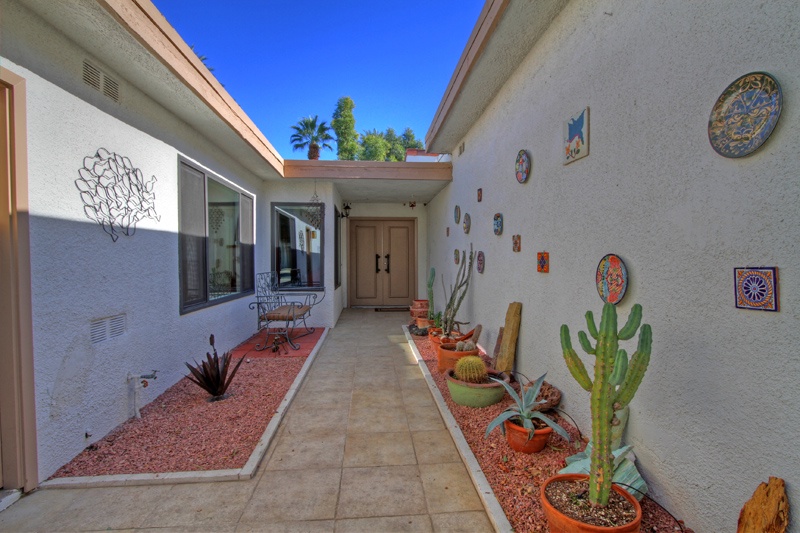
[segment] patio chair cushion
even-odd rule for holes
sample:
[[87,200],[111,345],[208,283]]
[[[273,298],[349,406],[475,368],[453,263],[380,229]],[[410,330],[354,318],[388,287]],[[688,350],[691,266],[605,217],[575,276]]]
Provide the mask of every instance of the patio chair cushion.
[[304,305],[298,306],[286,305],[282,305],[266,313],[266,320],[273,321],[291,321],[304,316],[306,314],[311,310],[311,306]]

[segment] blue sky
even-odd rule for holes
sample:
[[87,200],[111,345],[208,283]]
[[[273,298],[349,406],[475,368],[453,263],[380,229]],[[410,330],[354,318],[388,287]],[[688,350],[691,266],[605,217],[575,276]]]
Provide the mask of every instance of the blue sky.
[[[285,159],[305,159],[305,151],[293,151],[290,144],[291,126],[304,116],[317,115],[329,124],[337,101],[342,96],[351,96],[356,106],[354,111],[357,132],[392,127],[399,133],[409,126],[422,141],[483,5],[483,0],[379,1],[354,0],[321,1],[231,0],[227,1],[153,0],[156,6],[187,43],[194,46],[199,55],[205,55],[214,74]],[[336,159],[334,142],[332,151],[324,150],[322,159]]]

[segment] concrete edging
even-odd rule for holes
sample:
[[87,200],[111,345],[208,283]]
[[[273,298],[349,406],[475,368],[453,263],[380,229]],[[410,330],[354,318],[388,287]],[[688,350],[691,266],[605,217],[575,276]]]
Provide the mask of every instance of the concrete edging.
[[496,531],[503,533],[512,532],[513,529],[472,451],[455,419],[451,413],[438,387],[434,381],[427,366],[417,348],[414,341],[409,332],[407,326],[403,326],[403,331],[415,357],[445,424],[453,439],[459,453],[464,463],[492,524]]
[[142,485],[155,485],[246,480],[252,478],[257,470],[278,430],[286,412],[294,399],[329,332],[327,327],[320,337],[271,419],[245,465],[240,469],[173,472],[150,474],[129,474],[60,478],[44,481],[38,487],[43,489],[107,487]]

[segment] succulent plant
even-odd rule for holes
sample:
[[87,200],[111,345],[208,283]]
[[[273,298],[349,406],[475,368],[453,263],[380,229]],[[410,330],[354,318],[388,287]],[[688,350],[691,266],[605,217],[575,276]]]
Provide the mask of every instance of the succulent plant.
[[619,341],[631,339],[639,328],[641,320],[642,310],[639,304],[634,305],[625,326],[617,332],[617,307],[607,302],[603,308],[600,326],[598,331],[591,310],[586,313],[587,330],[597,342],[593,347],[585,332],[580,331],[578,337],[582,348],[589,354],[595,355],[594,380],[590,378],[584,365],[571,345],[570,333],[567,325],[561,325],[561,344],[567,367],[580,386],[591,393],[592,441],[589,494],[589,501],[593,506],[607,506],[614,472],[614,458],[612,452],[612,427],[619,423],[614,413],[628,405],[640,385],[650,360],[652,337],[651,327],[647,324],[641,325],[637,350],[629,360],[626,351],[618,347]]
[[505,435],[505,429],[503,422],[510,419],[515,419],[518,424],[529,430],[529,441],[533,436],[534,430],[533,419],[541,420],[554,430],[560,436],[569,441],[569,436],[565,429],[545,414],[538,410],[537,407],[547,402],[546,400],[536,400],[542,386],[546,373],[519,394],[508,384],[501,380],[491,377],[492,380],[502,384],[515,402],[490,422],[485,433],[485,438],[498,426]]
[[455,365],[454,374],[458,380],[473,383],[485,383],[488,375],[484,361],[478,356],[467,356],[458,360]]
[[427,280],[427,292],[429,304],[427,320],[434,320],[435,316],[434,307],[434,292],[433,287],[435,280],[435,268],[431,267],[429,276]]
[[213,350],[213,356],[207,352],[207,360],[200,363],[195,362],[195,366],[185,363],[191,373],[187,378],[205,390],[212,396],[211,401],[216,401],[222,399],[238,369],[244,360],[243,356],[238,362],[228,377],[228,371],[231,359],[231,352],[225,352],[221,359],[218,355],[214,343],[214,335],[212,334],[208,340]]

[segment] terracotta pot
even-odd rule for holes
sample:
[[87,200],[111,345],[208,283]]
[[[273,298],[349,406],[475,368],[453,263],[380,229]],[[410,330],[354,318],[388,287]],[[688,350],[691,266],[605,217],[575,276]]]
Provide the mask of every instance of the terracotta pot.
[[427,310],[429,307],[428,300],[413,300],[413,302],[411,306],[411,309],[423,309]]
[[549,478],[541,485],[540,492],[542,506],[550,528],[551,533],[639,533],[642,516],[642,511],[639,502],[629,493],[618,485],[612,485],[612,489],[633,505],[636,511],[636,518],[630,523],[615,527],[609,527],[589,525],[566,516],[552,506],[546,497],[546,487],[551,483],[557,481],[568,481],[585,480],[589,478],[589,474],[558,474]]
[[478,355],[479,351],[477,349],[466,351],[455,351],[456,344],[441,343],[438,347],[437,355],[438,359],[438,372],[444,372],[455,367],[455,363],[461,358],[470,355]]
[[426,318],[416,318],[416,324],[418,328],[429,328],[433,321]]
[[529,430],[506,419],[504,425],[507,441],[512,449],[519,452],[529,454],[539,452],[545,447],[553,430],[549,426],[542,429],[536,429],[532,438],[528,441]]
[[412,309],[411,308],[410,313],[413,318],[426,318],[428,315],[428,310],[426,309]]
[[[468,340],[474,335],[474,329],[465,334],[461,336],[457,336],[439,337],[438,334],[441,334],[441,329],[436,327],[436,335],[430,337],[430,340],[435,344],[444,344],[455,343],[459,341],[463,341]],[[429,334],[430,336],[430,329]]]
[[[447,383],[452,399],[456,404],[472,407],[484,407],[498,403],[503,397],[505,393],[504,387],[499,383],[492,381],[480,384],[461,381],[454,377],[454,369],[448,369],[446,375]],[[500,379],[510,384],[510,375],[491,369],[487,369],[488,376]]]

